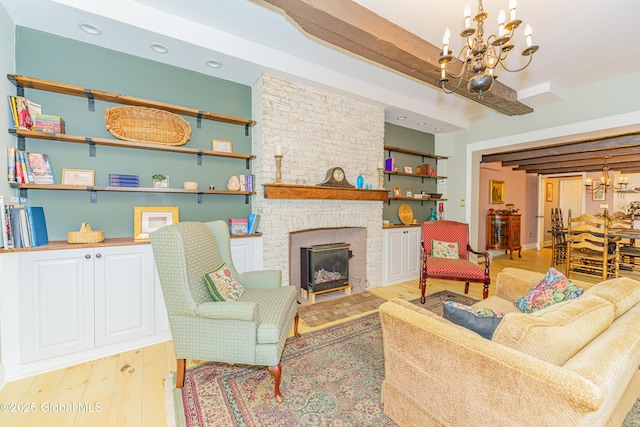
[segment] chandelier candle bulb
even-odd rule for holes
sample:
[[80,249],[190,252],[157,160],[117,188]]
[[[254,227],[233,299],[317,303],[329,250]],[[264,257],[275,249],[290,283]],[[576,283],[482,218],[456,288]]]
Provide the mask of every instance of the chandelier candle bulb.
[[275,154],[276,155],[282,155],[282,149],[281,145],[276,145]]
[[504,25],[506,17],[505,11],[501,9],[499,12],[498,17],[498,25],[499,23],[498,32],[498,37],[502,37],[506,34],[505,33]]
[[449,27],[447,27],[444,34],[443,39],[443,56],[444,56],[448,55],[449,47],[450,31]]
[[510,0],[509,4],[510,14],[510,21],[515,21],[516,19],[516,0]]
[[469,5],[466,5],[464,9],[464,15],[465,29],[467,29],[471,28],[471,11]]
[[525,31],[524,32],[526,40],[526,43],[527,47],[531,47],[532,45],[532,28],[528,23],[525,27]]

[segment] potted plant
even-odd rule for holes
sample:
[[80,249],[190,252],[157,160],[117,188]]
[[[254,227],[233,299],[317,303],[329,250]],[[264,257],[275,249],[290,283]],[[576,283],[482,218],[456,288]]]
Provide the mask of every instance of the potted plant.
[[152,176],[153,182],[153,187],[156,188],[167,188],[168,186],[168,176],[161,174],[156,174]]

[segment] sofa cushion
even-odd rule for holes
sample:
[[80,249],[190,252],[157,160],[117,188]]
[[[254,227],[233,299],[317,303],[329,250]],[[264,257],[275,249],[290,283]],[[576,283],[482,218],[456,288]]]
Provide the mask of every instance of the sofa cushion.
[[443,302],[443,317],[450,321],[473,331],[485,338],[490,339],[503,317],[503,313],[485,308],[476,308],[455,302],[451,301]]
[[[528,293],[530,289],[544,278],[545,274],[511,267],[507,267],[497,274],[495,296],[505,299],[514,303],[519,298]],[[572,278],[571,281],[579,287],[587,289],[594,285],[592,283],[576,280]]]
[[614,305],[615,313],[615,318],[617,318],[626,312],[640,301],[640,282],[631,278],[623,277],[612,279],[601,282],[585,291],[584,295],[596,295],[608,301]]
[[432,250],[432,257],[440,258],[459,259],[459,246],[458,242],[448,242],[436,240],[431,240]]
[[214,301],[236,301],[241,296],[245,289],[237,282],[228,266],[224,262],[216,269],[209,273],[205,274],[204,279],[208,290]]
[[517,313],[507,313],[493,334],[492,341],[503,344],[538,358],[557,365],[562,365],[575,354],[603,331],[607,329],[614,319],[614,306],[607,301],[595,295],[590,295],[556,304],[546,309],[531,314]]
[[516,301],[516,305],[523,313],[531,313],[548,307],[559,302],[576,298],[583,293],[583,289],[577,286],[555,268],[551,267],[541,281],[540,281],[525,295]]

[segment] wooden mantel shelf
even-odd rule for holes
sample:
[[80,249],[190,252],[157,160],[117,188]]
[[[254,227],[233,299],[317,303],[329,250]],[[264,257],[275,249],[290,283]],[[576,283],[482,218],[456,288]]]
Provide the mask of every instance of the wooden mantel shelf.
[[380,190],[376,190],[320,186],[296,185],[290,184],[264,184],[264,199],[320,199],[343,200],[374,201],[387,201],[388,197],[388,190],[384,189]]

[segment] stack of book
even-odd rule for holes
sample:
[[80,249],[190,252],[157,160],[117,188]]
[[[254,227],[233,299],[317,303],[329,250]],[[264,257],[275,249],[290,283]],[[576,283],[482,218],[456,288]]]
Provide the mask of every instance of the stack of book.
[[64,134],[66,130],[65,127],[65,121],[61,117],[57,116],[42,114],[35,114],[34,125],[36,131],[52,133]]
[[51,166],[47,154],[34,153],[18,150],[14,147],[7,147],[7,181],[11,183],[26,184],[54,184]]
[[117,174],[113,174],[109,173],[109,186],[116,187],[139,187],[139,176],[135,175]]
[[248,234],[248,218],[230,218],[229,221],[230,234],[235,235],[244,235]]
[[252,175],[239,175],[238,178],[240,182],[240,189],[241,191],[254,192],[254,185],[255,175],[251,174]]
[[12,196],[0,196],[0,214],[2,222],[2,247],[5,249],[14,249],[36,247],[48,243],[48,236],[44,212],[42,207],[29,207],[19,204],[18,197]]
[[260,218],[260,214],[257,214],[253,213],[249,215],[248,222],[248,234],[255,234],[257,230],[257,228]]

